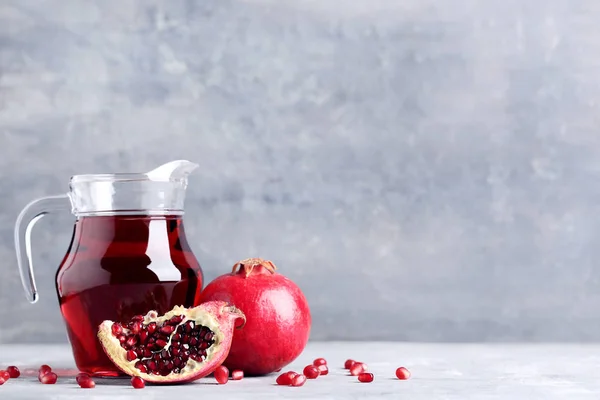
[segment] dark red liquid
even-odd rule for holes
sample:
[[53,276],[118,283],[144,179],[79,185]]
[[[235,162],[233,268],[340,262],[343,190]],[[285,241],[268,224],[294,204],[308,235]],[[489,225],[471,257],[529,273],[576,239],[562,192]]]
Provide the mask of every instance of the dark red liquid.
[[186,240],[181,216],[95,216],[79,218],[75,225],[71,245],[57,273],[56,279],[58,296],[77,367],[83,372],[104,376],[122,375],[104,353],[97,338],[97,329],[101,322],[108,319],[114,321],[125,322],[135,315],[143,315],[152,309],[164,314],[176,305],[188,307],[198,304],[203,282],[202,271]]

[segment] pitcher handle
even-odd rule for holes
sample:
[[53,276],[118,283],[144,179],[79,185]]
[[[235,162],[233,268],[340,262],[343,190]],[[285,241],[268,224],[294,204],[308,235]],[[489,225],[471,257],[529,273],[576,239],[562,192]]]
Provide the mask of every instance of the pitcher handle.
[[26,205],[20,213],[15,223],[14,234],[15,245],[18,264],[22,284],[30,303],[34,303],[38,301],[38,296],[33,269],[32,253],[31,248],[31,231],[36,222],[46,214],[54,211],[70,209],[71,205],[69,194],[61,194],[63,195],[50,196],[37,199]]

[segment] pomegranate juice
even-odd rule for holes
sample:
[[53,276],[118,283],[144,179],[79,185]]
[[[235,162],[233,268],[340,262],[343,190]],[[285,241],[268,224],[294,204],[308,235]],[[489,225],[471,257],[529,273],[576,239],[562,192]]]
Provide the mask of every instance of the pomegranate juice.
[[70,247],[57,273],[56,280],[58,296],[77,367],[83,372],[101,376],[117,376],[122,374],[106,356],[97,338],[97,329],[101,322],[107,319],[122,322],[128,321],[135,315],[142,315],[153,309],[162,315],[176,305],[188,307],[198,304],[203,281],[202,271],[186,240],[181,216],[141,216],[96,216],[79,218],[75,225],[73,237]]

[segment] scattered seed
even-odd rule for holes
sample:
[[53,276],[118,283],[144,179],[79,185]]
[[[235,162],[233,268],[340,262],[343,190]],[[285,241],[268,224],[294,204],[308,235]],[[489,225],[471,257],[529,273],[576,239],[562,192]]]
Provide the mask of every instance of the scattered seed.
[[52,372],[48,372],[40,378],[40,382],[43,384],[55,384],[57,380],[57,376],[56,373]]
[[327,365],[320,365],[316,367],[319,371],[319,374],[322,375],[328,375],[329,371]]
[[372,382],[374,378],[374,375],[371,373],[363,372],[358,375],[358,378],[359,382],[368,383]]
[[10,366],[7,368],[7,372],[9,373],[10,378],[18,378],[20,375],[20,369],[15,366]]
[[145,387],[145,382],[142,378],[138,376],[135,376],[131,378],[131,384],[133,388],[137,389],[141,389]]
[[314,360],[313,363],[314,366],[327,365],[327,361],[323,358],[318,358]]
[[214,376],[216,380],[219,384],[224,384],[228,382],[229,376],[229,371],[226,366],[220,365],[214,372]]
[[82,388],[88,389],[89,388],[95,388],[95,381],[94,381],[89,377],[85,378],[83,378],[78,381],[79,386]]
[[0,370],[0,377],[4,379],[6,381],[10,379],[10,375],[8,371],[4,370]]
[[231,373],[232,380],[239,380],[243,379],[244,375],[244,372],[241,370],[233,370]]
[[319,370],[316,366],[312,365],[308,365],[303,369],[303,374],[309,379],[315,379],[320,375],[320,371]]
[[401,367],[396,370],[396,377],[400,380],[406,380],[410,378],[411,376],[411,372],[407,369],[405,367]]
[[289,371],[282,374],[277,378],[276,382],[279,386],[280,385],[288,386],[292,384],[292,380],[299,374],[293,371]]
[[307,377],[303,375],[299,374],[292,379],[292,386],[297,387],[303,386],[307,379]]
[[353,367],[352,366],[357,362],[351,359],[349,359],[345,361],[344,368],[348,370],[349,370]]
[[80,381],[87,379],[91,379],[91,376],[89,374],[85,373],[79,373],[76,377],[76,381],[79,385]]
[[39,369],[39,374],[41,375],[45,375],[47,373],[52,371],[52,370],[50,366],[43,364],[45,365],[41,365]]
[[41,383],[44,376],[52,371],[50,366],[43,364],[45,365],[40,366],[39,370],[38,371],[38,379]]
[[363,364],[358,362],[355,362],[353,366],[350,369],[350,375],[354,376],[358,376],[361,373],[365,372],[365,370]]

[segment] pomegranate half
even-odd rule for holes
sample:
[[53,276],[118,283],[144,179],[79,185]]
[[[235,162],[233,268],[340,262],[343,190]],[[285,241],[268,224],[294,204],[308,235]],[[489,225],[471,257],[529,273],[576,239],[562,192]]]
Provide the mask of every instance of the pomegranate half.
[[144,316],[135,316],[126,324],[106,320],[99,325],[98,338],[105,352],[118,368],[128,375],[141,377],[145,382],[160,383],[181,383],[195,380],[210,374],[222,364],[230,349],[233,335],[237,320],[242,319],[241,327],[245,321],[245,315],[238,309],[225,302],[215,301],[205,303],[193,308],[176,307],[160,317],[155,311],[150,311]]
[[247,319],[244,329],[234,332],[231,350],[224,363],[230,370],[243,370],[246,375],[253,376],[269,374],[282,368],[297,358],[304,349],[308,341],[311,327],[311,316],[307,300],[298,286],[288,278],[276,272],[276,266],[270,261],[257,258],[250,258],[237,263],[232,267],[232,272],[218,277],[207,285],[201,294],[201,302],[218,300],[230,303],[243,311]]

